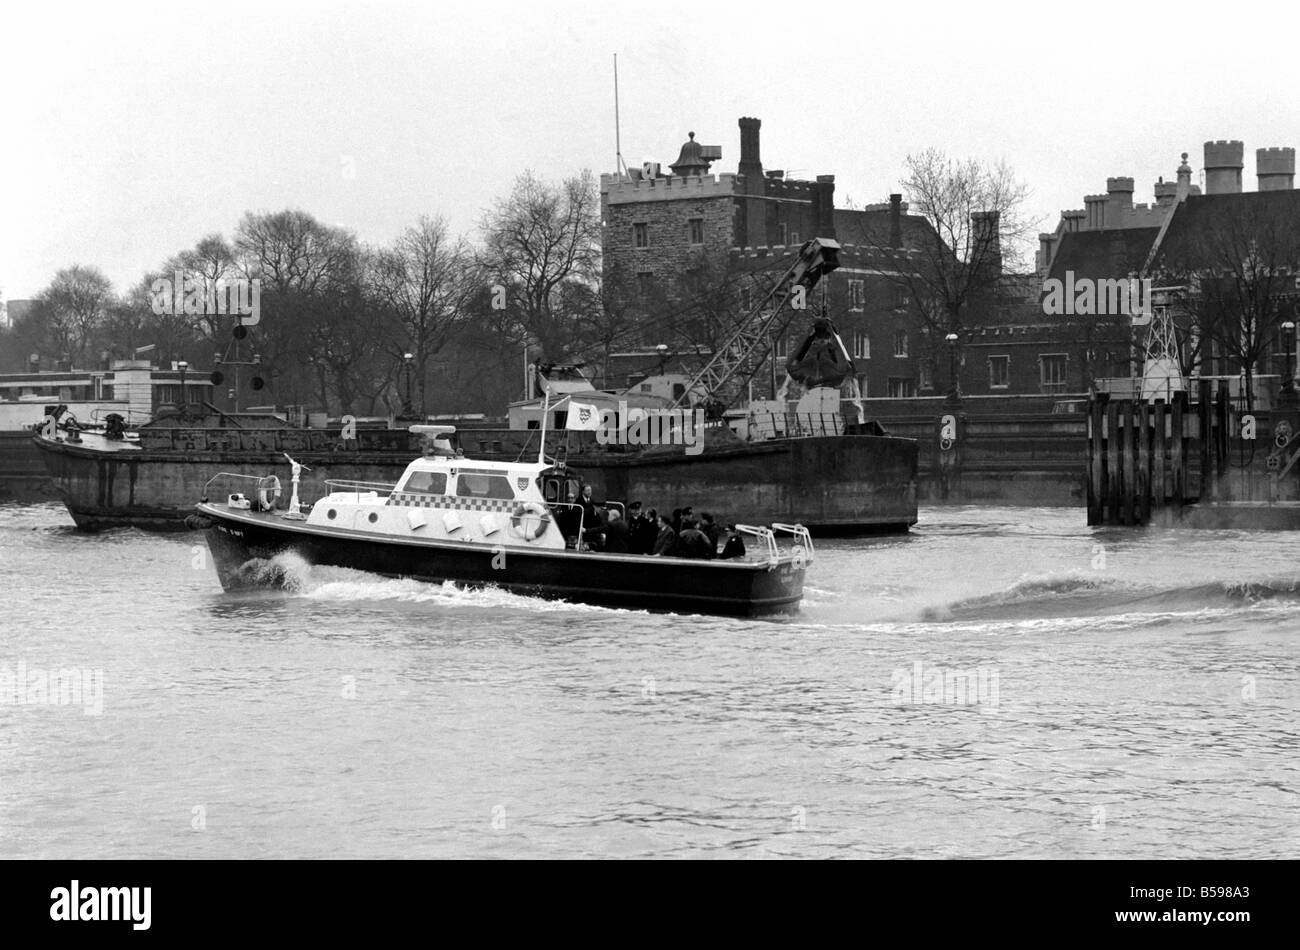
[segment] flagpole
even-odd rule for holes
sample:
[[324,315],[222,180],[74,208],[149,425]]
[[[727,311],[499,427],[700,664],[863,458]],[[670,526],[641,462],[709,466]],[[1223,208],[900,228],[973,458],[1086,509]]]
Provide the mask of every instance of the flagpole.
[[544,391],[544,400],[543,411],[541,421],[541,435],[539,449],[538,464],[545,464],[545,456],[544,452],[545,446],[546,430],[547,420],[549,413],[549,387],[543,387]]

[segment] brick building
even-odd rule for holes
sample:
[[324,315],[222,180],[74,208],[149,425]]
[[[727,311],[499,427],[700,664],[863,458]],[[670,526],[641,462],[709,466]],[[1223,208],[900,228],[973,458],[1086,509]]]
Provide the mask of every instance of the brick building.
[[[861,210],[834,207],[835,175],[823,174],[809,180],[788,178],[782,170],[765,170],[761,161],[760,119],[740,118],[740,157],[735,173],[710,174],[710,165],[721,158],[721,148],[701,145],[690,132],[668,174],[652,161],[626,175],[601,175],[603,270],[607,299],[633,312],[634,331],[626,335],[627,355],[610,374],[610,386],[629,385],[655,373],[653,367],[688,376],[719,340],[707,330],[730,326],[756,303],[791,262],[800,245],[813,237],[831,238],[841,243],[840,268],[818,286],[810,305],[825,307],[853,356],[862,394],[904,396],[935,386],[932,365],[908,297],[896,280],[897,268],[915,265],[919,243],[932,233],[925,219],[908,213],[900,195]],[[754,378],[770,392],[772,378],[784,379],[784,360],[811,329],[811,313],[794,315],[786,332],[773,340],[770,371]],[[657,347],[662,345],[671,351],[665,361]],[[633,366],[650,367],[643,377]]]

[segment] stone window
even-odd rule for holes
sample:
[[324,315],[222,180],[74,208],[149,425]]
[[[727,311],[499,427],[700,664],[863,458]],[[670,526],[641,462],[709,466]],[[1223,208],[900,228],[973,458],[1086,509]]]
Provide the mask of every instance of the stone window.
[[934,390],[934,364],[931,359],[921,360],[919,367],[919,386],[921,390]]
[[915,396],[915,387],[914,380],[910,378],[894,377],[890,377],[888,381],[889,398],[909,398]]
[[995,355],[989,357],[989,385],[991,389],[1006,389],[1010,387],[1009,375],[1010,355]]
[[853,336],[853,357],[856,359],[870,359],[870,339],[868,334],[864,331],[856,331]]
[[787,359],[789,347],[787,338],[783,336],[774,339],[774,354],[777,359]]
[[901,329],[894,331],[893,340],[893,352],[895,357],[900,358],[905,358],[909,355],[908,350],[908,335],[906,330]]
[[633,235],[635,248],[642,249],[649,247],[648,234],[648,223],[633,223]]
[[700,245],[704,243],[704,223],[703,218],[691,218],[688,223],[689,225],[689,242],[693,245]]
[[865,303],[865,294],[864,281],[860,279],[850,279],[848,282],[848,296],[850,309],[854,311],[861,311]]
[[1068,360],[1067,354],[1039,354],[1041,390],[1046,393],[1066,391],[1066,375]]

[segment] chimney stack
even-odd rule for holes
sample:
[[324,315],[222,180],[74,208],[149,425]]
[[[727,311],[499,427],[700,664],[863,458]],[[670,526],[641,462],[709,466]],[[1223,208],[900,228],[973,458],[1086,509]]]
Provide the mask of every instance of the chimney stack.
[[836,239],[836,234],[834,220],[834,201],[835,175],[818,175],[815,180],[813,213],[816,224],[817,232],[815,236]]
[[1261,148],[1256,150],[1257,181],[1259,192],[1294,189],[1295,164],[1295,148],[1285,147],[1283,148]]
[[901,218],[902,212],[902,194],[895,193],[889,195],[890,205],[890,232],[889,245],[892,249],[899,250],[903,249],[902,226]]
[[1091,230],[1102,229],[1106,227],[1106,205],[1109,197],[1105,195],[1088,195],[1084,198],[1086,213],[1086,229]]
[[760,133],[761,119],[749,117],[740,117],[739,122],[741,138],[738,170],[739,174],[761,178],[763,173],[760,155]]
[[1039,234],[1040,246],[1036,263],[1039,274],[1045,277],[1050,269],[1054,250],[1059,236],[1055,233],[1044,233]]
[[1122,214],[1131,210],[1133,206],[1134,181],[1133,177],[1109,177],[1107,181],[1108,211],[1114,225],[1119,225]]
[[1242,189],[1242,177],[1244,146],[1243,142],[1236,140],[1218,140],[1204,142],[1204,167],[1206,178],[1206,195],[1241,193]]
[[1167,207],[1173,204],[1177,199],[1178,186],[1176,182],[1165,182],[1163,176],[1154,184],[1154,193],[1157,207]]
[[976,256],[975,265],[992,269],[997,274],[1001,274],[1003,265],[1000,242],[999,212],[995,211],[974,212],[971,217],[972,241],[972,253]]

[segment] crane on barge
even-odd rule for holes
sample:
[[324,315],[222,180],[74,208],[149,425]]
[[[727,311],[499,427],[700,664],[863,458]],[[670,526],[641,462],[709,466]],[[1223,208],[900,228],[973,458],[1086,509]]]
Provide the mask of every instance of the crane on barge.
[[[840,244],[831,238],[813,238],[801,245],[792,262],[757,304],[749,310],[723,345],[713,354],[673,403],[674,408],[691,399],[703,404],[707,415],[716,421],[730,407],[766,358],[774,337],[786,334],[796,312],[806,309],[808,293],[839,266]],[[853,373],[854,364],[827,314],[824,299],[820,316],[815,319],[809,335],[786,362],[787,380],[773,396],[782,401],[792,379],[814,390],[820,388],[832,390]]]
[[802,245],[787,269],[762,298],[742,319],[725,343],[717,349],[673,403],[674,408],[692,398],[725,409],[754,374],[765,357],[774,334],[786,332],[796,311],[805,309],[807,295],[822,278],[838,268],[840,245],[830,238],[813,238]]

